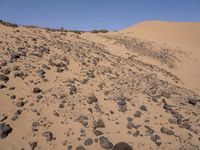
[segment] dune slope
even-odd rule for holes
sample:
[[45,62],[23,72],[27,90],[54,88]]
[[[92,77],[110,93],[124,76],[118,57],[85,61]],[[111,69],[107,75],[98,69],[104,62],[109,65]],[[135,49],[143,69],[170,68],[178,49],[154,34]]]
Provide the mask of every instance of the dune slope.
[[127,150],[162,149],[177,149],[186,150],[190,149],[197,150],[200,148],[200,98],[199,89],[191,88],[180,74],[181,66],[185,67],[185,60],[190,60],[192,54],[183,48],[153,40],[149,40],[147,35],[137,36],[132,32],[132,28],[119,32],[97,33],[89,33],[69,32],[61,30],[54,30],[20,26],[12,26],[8,24],[0,24],[0,150],[19,150],[17,149],[54,150],[72,149],[79,150],[99,150],[106,149],[121,150],[126,147]]

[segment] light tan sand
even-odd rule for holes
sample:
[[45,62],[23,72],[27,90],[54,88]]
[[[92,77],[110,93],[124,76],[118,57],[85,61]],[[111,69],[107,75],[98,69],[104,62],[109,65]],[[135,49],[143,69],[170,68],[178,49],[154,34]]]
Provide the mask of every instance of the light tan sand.
[[[4,123],[10,126],[13,130],[4,138],[0,138],[0,150],[10,150],[31,149],[30,143],[37,142],[36,150],[66,150],[71,145],[73,150],[81,145],[87,150],[102,150],[101,141],[100,137],[105,136],[114,145],[119,142],[125,142],[131,146],[133,150],[152,150],[163,149],[198,150],[200,147],[200,103],[199,99],[200,91],[200,75],[199,68],[200,57],[199,53],[200,43],[199,39],[200,27],[200,23],[170,23],[153,21],[151,22],[145,22],[118,32],[98,33],[88,33],[77,34],[72,32],[54,31],[48,31],[40,28],[12,27],[0,24],[0,75],[4,75],[10,77],[7,82],[0,80],[1,87],[6,86],[0,90],[0,120],[5,114],[7,118],[1,121],[0,124]],[[96,129],[103,132],[103,135],[97,136],[93,133],[94,127],[94,120],[102,119],[106,127]],[[43,68],[45,72],[44,77],[39,76],[37,72],[41,68],[44,63],[51,68]],[[43,134],[46,131],[50,131],[53,135],[52,141],[47,141]],[[11,120],[17,110],[23,110],[16,120]],[[11,54],[20,52],[21,56],[11,61]],[[93,142],[90,146],[83,144],[87,138],[91,138]],[[95,95],[98,101],[88,102],[90,95]],[[87,117],[82,123],[75,121],[79,116]],[[171,136],[160,131],[164,127],[169,129],[168,134],[173,133]],[[33,87],[39,87],[42,91],[39,93],[33,93]],[[23,107],[17,107],[16,104],[22,101],[25,103]],[[133,118],[132,123],[127,127],[128,123],[127,118]],[[25,76],[15,77],[18,72],[26,74]],[[46,52],[41,52],[42,46],[50,50]],[[34,131],[32,126],[35,121],[37,125]],[[16,99],[11,99],[12,94],[16,96]],[[11,70],[8,75],[6,70]],[[145,112],[144,106],[148,109]],[[56,71],[60,69],[61,73]],[[143,104],[143,110],[140,109]],[[87,123],[84,127],[83,123]]]

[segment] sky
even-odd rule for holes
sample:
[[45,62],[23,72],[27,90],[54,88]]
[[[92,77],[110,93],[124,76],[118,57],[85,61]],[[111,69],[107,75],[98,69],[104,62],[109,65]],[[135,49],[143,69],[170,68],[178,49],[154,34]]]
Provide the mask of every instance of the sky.
[[200,0],[0,0],[0,19],[10,22],[19,24],[24,25],[32,25],[55,28],[59,28],[64,27],[65,29],[84,30],[100,29],[115,30],[119,30],[143,21],[150,20],[172,21],[181,22],[200,22]]

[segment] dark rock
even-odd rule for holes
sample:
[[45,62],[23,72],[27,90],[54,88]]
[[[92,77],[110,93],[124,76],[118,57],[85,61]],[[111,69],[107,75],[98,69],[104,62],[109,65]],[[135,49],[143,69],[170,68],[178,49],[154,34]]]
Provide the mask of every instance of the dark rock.
[[11,95],[10,98],[12,99],[16,99],[16,96],[15,95]]
[[48,65],[44,64],[43,63],[42,68],[49,70],[50,70],[50,67]]
[[63,68],[59,68],[59,67],[55,70],[59,73],[61,73],[65,70]]
[[88,124],[87,119],[88,121],[88,117],[86,116],[80,115],[82,116],[80,116],[73,121],[81,123],[84,127],[85,125],[85,128]]
[[98,102],[98,100],[95,95],[90,95],[88,98],[88,99],[87,103],[90,104],[92,104],[94,102]]
[[145,126],[146,129],[147,127],[147,133],[151,135],[154,134],[155,131],[151,128],[149,126]]
[[105,128],[105,125],[103,120],[102,119],[98,119],[98,120],[93,122],[94,129],[95,128]]
[[92,145],[93,144],[93,140],[90,138],[89,138],[84,141],[84,145],[88,146],[86,145]]
[[102,136],[103,137],[100,137],[99,141],[101,142],[99,142],[101,147],[104,149],[110,149],[114,146],[113,145],[106,137]]
[[127,127],[128,129],[132,129],[134,127],[134,123],[132,121],[128,121]]
[[168,135],[174,135],[174,132],[171,130],[167,128],[163,127],[159,130],[161,130],[161,133]]
[[46,72],[42,69],[37,70],[36,72],[39,76],[43,76],[45,73]]
[[19,53],[12,53],[11,56],[11,60],[16,60],[20,58],[21,56],[21,54]]
[[12,132],[12,128],[7,124],[4,123],[0,123],[0,138],[4,138],[8,136],[8,134]]
[[147,107],[143,105],[141,105],[140,108],[141,111],[147,111]]
[[103,132],[95,129],[93,129],[93,133],[97,136],[103,135]]
[[126,103],[124,100],[119,100],[117,103],[119,107],[119,109],[121,112],[125,112],[127,108]]
[[115,144],[113,148],[111,149],[114,150],[132,150],[132,148],[128,143],[122,142],[118,142],[120,143]]
[[38,128],[40,124],[39,122],[33,122],[32,125],[32,131],[38,131]]
[[2,84],[0,84],[0,89],[6,88],[6,85]]
[[188,101],[188,103],[195,106],[197,104],[198,100],[194,98],[189,98]]
[[7,69],[3,69],[2,72],[2,73],[7,75],[11,73],[9,72],[11,72],[9,68],[5,68]]
[[40,93],[42,90],[40,88],[36,87],[34,88],[33,89],[33,93]]
[[66,64],[62,63],[64,62],[59,62],[61,63],[56,64],[56,67],[66,67]]
[[134,117],[139,118],[141,117],[142,113],[140,111],[136,111],[134,115]]
[[135,131],[133,134],[134,137],[138,137],[140,134],[140,132],[139,131]]
[[37,146],[37,142],[31,142],[33,143],[29,143],[29,144],[31,148],[31,150],[34,150]]
[[14,75],[14,77],[19,77],[23,79],[24,79],[24,77],[28,76],[23,73],[25,72],[19,71],[19,72],[15,72]]
[[151,140],[156,143],[157,143],[157,141],[161,139],[160,136],[156,135],[151,135]]
[[25,103],[22,101],[18,102],[16,104],[17,107],[23,107]]
[[48,141],[52,141],[53,137],[53,136],[52,132],[48,131],[45,132],[41,135],[47,138],[45,139]]
[[59,106],[59,108],[64,108],[65,107],[64,104],[61,103]]
[[10,79],[9,78],[7,75],[1,74],[0,76],[0,80],[6,82]]
[[86,149],[82,146],[79,146],[75,149],[78,150],[84,150]]
[[77,88],[73,85],[72,85],[69,90],[70,90],[70,95],[76,94],[77,92]]
[[3,115],[0,115],[0,122],[1,122],[7,119],[8,118],[5,114],[1,114]]
[[68,145],[67,148],[67,150],[72,150],[73,146],[72,148],[72,145]]

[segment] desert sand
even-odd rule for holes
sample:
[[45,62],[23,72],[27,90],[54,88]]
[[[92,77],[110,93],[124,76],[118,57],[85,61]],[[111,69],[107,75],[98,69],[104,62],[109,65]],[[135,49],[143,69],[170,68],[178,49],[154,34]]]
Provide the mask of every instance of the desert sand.
[[122,150],[161,150],[200,150],[200,144],[200,23],[186,23],[151,21],[147,21],[117,32],[96,33],[88,32],[76,32],[61,30],[55,30],[36,27],[18,26],[0,22],[0,150],[101,150],[105,149]]

